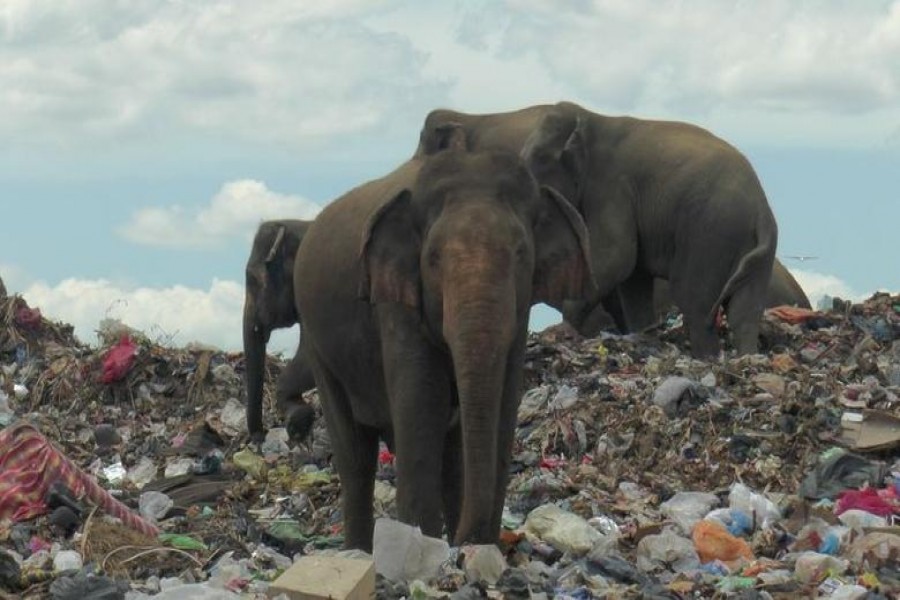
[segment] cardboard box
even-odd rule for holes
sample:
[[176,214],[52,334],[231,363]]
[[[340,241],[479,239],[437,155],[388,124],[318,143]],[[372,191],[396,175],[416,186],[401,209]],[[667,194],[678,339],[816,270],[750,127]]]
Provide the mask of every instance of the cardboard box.
[[352,559],[335,557],[305,556],[297,561],[271,584],[267,593],[269,599],[285,593],[290,600],[368,600],[375,597],[375,572],[374,561],[369,559]]

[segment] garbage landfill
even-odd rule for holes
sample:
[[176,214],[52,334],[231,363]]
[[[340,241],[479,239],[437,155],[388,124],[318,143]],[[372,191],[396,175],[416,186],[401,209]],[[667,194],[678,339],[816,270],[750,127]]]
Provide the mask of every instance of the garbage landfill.
[[[499,546],[453,546],[396,521],[393,455],[382,447],[375,486],[376,530],[374,555],[377,597],[636,598],[899,598],[900,589],[900,296],[877,294],[857,305],[837,300],[821,311],[778,308],[767,311],[761,326],[762,354],[702,361],[691,358],[681,320],[671,317],[646,334],[582,339],[564,324],[530,335],[526,353],[526,374]],[[275,410],[274,381],[285,363],[278,356],[267,362],[264,402],[269,435],[261,445],[250,442],[244,419],[243,355],[203,347],[171,348],[113,319],[102,322],[98,347],[81,344],[71,329],[13,295],[0,297],[0,596],[31,598],[265,598],[268,586],[301,555],[335,556],[343,544],[340,483],[331,464],[328,438],[315,391],[305,395],[318,414],[310,439],[298,444],[287,436]]]

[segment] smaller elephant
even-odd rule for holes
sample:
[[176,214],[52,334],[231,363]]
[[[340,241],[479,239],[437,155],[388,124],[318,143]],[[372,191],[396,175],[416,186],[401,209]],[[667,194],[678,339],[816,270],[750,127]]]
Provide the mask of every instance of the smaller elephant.
[[772,278],[769,284],[766,303],[766,308],[771,308],[776,306],[789,305],[807,309],[812,309],[810,301],[800,285],[786,267],[777,259],[774,260]]
[[[262,419],[263,380],[265,372],[266,346],[274,329],[288,328],[300,322],[294,299],[293,273],[295,256],[311,222],[300,220],[273,220],[261,223],[254,238],[251,253],[246,266],[246,285],[243,318],[243,339],[246,367],[247,405],[247,426],[252,439],[260,441],[265,435]],[[276,399],[279,412],[285,416],[289,433],[295,438],[302,439],[310,432],[314,418],[314,410],[302,401],[302,393],[315,387],[314,379],[307,363],[304,345],[301,339],[297,352],[279,376],[276,386]]]
[[[789,271],[779,260],[775,259],[764,306],[768,308],[785,305],[794,306],[807,309],[811,308],[810,301],[799,284]],[[654,311],[659,319],[672,309],[673,304],[668,282],[663,279],[655,279],[654,284]],[[635,329],[643,329],[642,326]]]

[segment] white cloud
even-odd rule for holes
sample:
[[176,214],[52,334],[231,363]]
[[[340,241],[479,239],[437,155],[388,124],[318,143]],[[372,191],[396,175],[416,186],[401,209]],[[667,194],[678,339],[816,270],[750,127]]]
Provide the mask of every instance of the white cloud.
[[844,281],[833,275],[824,274],[803,269],[790,268],[788,269],[803,289],[815,309],[824,296],[837,297],[846,300],[860,301],[869,296],[854,289]]
[[721,106],[786,111],[862,112],[895,106],[900,98],[900,2],[873,2],[862,5],[841,2],[803,3],[775,0],[746,3],[709,1],[685,3],[677,2],[598,0],[561,11],[557,5],[539,0],[509,0],[510,17],[502,46],[506,53],[534,54],[555,74],[577,87],[583,95],[609,107],[628,109],[643,104],[674,108],[682,112]]
[[412,148],[418,123],[428,109],[443,105],[471,111],[504,110],[539,102],[573,99],[601,111],[681,118],[780,136],[806,136],[883,142],[885,125],[900,122],[900,0],[858,3],[767,0],[760,2],[605,0],[559,2],[520,0],[437,3],[348,0],[317,2],[231,0],[186,2],[91,0],[9,0],[0,9],[0,134],[19,134],[20,142],[82,147],[88,141],[142,142],[203,137],[212,142],[254,141],[315,150],[337,139],[339,149],[349,140],[409,139]]
[[86,280],[73,278],[64,280],[52,287],[44,282],[33,283],[22,290],[22,295],[31,306],[40,308],[45,317],[72,324],[79,339],[88,343],[96,343],[95,332],[103,318],[113,318],[142,331],[157,342],[182,346],[194,340],[233,350],[241,348],[241,319],[244,296],[243,286],[235,281],[214,280],[206,290],[177,285],[165,288],[127,287],[104,279]]
[[313,219],[321,208],[318,204],[301,197],[281,194],[271,190],[262,182],[254,180],[236,180],[224,184],[211,200],[208,206],[197,210],[190,210],[177,206],[144,208],[134,213],[129,222],[119,228],[120,235],[133,242],[148,245],[175,247],[209,247],[230,237],[239,236],[248,240],[261,220],[285,218]]
[[390,8],[389,3],[352,0],[317,2],[230,0],[201,2],[11,0],[0,8],[0,133],[21,133],[24,141],[40,140],[72,144],[75,139],[128,139],[192,133],[314,147],[330,136],[384,128],[407,109],[426,106],[441,86],[420,77],[421,58],[401,36],[377,33],[361,25],[361,17]]
[[446,81],[450,86],[440,105],[472,112],[512,110],[526,105],[570,99],[603,113],[686,120],[708,127],[738,144],[885,147],[885,125],[900,121],[900,0],[853,4],[843,2],[801,3],[780,0],[746,3],[709,0],[678,2],[599,0],[548,2],[541,0],[507,0],[503,3],[471,0],[459,3],[420,4],[391,15],[367,19],[378,28],[408,38],[426,58],[423,68],[425,76]]

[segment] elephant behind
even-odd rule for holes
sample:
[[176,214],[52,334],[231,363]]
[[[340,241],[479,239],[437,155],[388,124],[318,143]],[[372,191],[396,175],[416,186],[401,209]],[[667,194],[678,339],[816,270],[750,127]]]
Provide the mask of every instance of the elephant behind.
[[[303,220],[272,220],[261,223],[254,238],[245,271],[245,301],[243,315],[243,342],[246,365],[247,417],[248,430],[253,439],[260,440],[265,435],[262,418],[263,382],[265,373],[266,346],[274,329],[288,328],[300,322],[295,303],[293,279],[294,259],[311,221]],[[304,438],[313,424],[314,410],[300,400],[302,393],[316,386],[311,372],[307,366],[302,340],[296,354],[279,376],[276,388],[277,409],[285,416],[292,437]]]
[[719,345],[713,322],[719,306],[725,306],[739,353],[756,351],[759,322],[777,245],[777,227],[763,190],[750,164],[735,148],[701,128],[682,123],[603,116],[566,102],[553,105],[541,105],[507,113],[473,115],[445,110],[434,110],[426,119],[415,156],[426,156],[443,148],[444,131],[455,123],[467,132],[470,148],[501,147],[522,153],[539,182],[552,186],[571,200],[584,219],[591,237],[592,266],[598,285],[591,297],[555,306],[584,335],[597,335],[604,303],[624,331],[653,322],[653,279],[661,278],[669,281],[673,299],[684,311],[693,353],[698,356],[717,354]]
[[540,301],[559,302],[568,297],[581,297],[591,282],[585,226],[575,210],[555,190],[540,188],[516,154],[466,151],[460,130],[455,130],[437,155],[408,161],[383,178],[358,187],[327,206],[311,226],[298,253],[294,276],[297,308],[304,318],[304,332],[342,487],[345,546],[371,550],[373,529],[372,497],[379,439],[386,441],[396,454],[398,517],[421,528],[426,535],[441,536],[443,524],[454,542],[495,543],[499,532],[521,386],[529,306]]
[[[767,290],[764,308],[769,308],[786,305],[809,309],[811,305],[809,300],[802,288],[786,267],[776,258],[773,263],[772,276]],[[657,319],[670,311],[674,307],[667,280],[662,279],[654,279],[654,309]],[[639,324],[635,330],[644,329]]]

